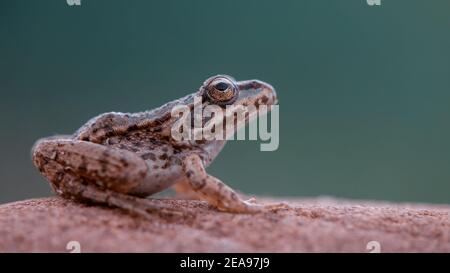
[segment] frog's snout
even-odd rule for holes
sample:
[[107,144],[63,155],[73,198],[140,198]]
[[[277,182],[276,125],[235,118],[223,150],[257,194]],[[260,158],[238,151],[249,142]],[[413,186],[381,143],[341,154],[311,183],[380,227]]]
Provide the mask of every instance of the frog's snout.
[[239,101],[243,104],[258,104],[269,105],[267,106],[278,104],[278,97],[275,88],[271,85],[265,82],[254,79],[256,80],[238,81],[237,85],[239,89]]

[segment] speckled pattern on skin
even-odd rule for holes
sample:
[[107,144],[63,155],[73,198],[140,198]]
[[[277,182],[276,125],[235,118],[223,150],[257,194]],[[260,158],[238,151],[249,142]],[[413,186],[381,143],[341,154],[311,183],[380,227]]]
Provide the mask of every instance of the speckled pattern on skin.
[[[197,106],[203,109],[209,105],[220,107],[233,107],[252,106],[256,109],[262,105],[270,106],[276,104],[278,100],[274,87],[259,80],[236,81],[228,75],[217,75],[207,79],[197,92],[173,101],[153,110],[137,113],[125,113],[111,112],[100,115],[90,120],[73,135],[48,137],[40,140],[32,148],[32,158],[35,165],[59,195],[70,199],[93,202],[120,208],[147,218],[149,213],[166,212],[168,208],[141,198],[161,191],[178,183],[176,189],[196,198],[207,201],[219,210],[240,213],[254,213],[286,207],[286,204],[257,204],[253,199],[245,201],[232,189],[216,178],[208,174],[205,169],[214,159],[225,145],[226,140],[208,140],[204,138],[196,140],[175,140],[172,136],[172,128],[178,118],[171,115],[174,107],[183,105],[192,111]],[[216,120],[215,125],[225,127],[226,117],[218,115],[208,118]],[[233,133],[239,128],[235,128],[230,132],[225,132],[225,136]],[[250,116],[246,115],[243,119],[248,124]],[[194,131],[194,123],[188,130]],[[233,115],[234,121],[239,118]]]
[[173,216],[166,214],[150,214],[148,219],[133,216],[118,209],[111,209],[100,206],[91,206],[56,197],[36,199],[0,205],[0,252],[67,252],[66,243],[75,240],[80,242],[82,252],[368,252],[366,246],[368,242],[375,240],[381,244],[381,252],[450,252],[450,207],[445,205],[402,204],[362,201],[350,201],[330,199],[293,199],[288,202],[297,209],[261,213],[254,215],[226,213],[218,213],[204,201],[163,199],[154,201],[181,212],[183,215]]

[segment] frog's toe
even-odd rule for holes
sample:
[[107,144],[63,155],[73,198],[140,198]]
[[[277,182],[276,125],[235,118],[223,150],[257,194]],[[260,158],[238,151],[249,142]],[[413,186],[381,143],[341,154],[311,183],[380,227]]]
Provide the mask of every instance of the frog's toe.
[[287,210],[292,209],[292,206],[289,205],[285,202],[281,202],[279,203],[268,204],[264,205],[264,207],[265,209],[270,211]]
[[255,198],[251,198],[243,202],[246,204],[246,209],[241,212],[250,213],[256,213],[273,212],[281,210],[288,210],[293,208],[285,202],[266,204],[262,204],[257,202]]

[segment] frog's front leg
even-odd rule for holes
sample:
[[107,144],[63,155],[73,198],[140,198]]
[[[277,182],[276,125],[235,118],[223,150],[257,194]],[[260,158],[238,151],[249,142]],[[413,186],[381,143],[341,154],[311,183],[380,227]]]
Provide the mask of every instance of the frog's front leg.
[[120,208],[148,218],[148,213],[154,211],[166,211],[171,210],[163,205],[156,204],[148,200],[128,195],[128,193],[142,181],[148,170],[146,163],[139,157],[130,151],[115,149],[89,142],[62,138],[49,138],[38,141],[33,148],[32,157],[35,164],[57,193],[68,198],[104,204]]
[[270,204],[264,205],[255,203],[254,200],[245,201],[241,199],[235,191],[216,178],[206,173],[202,161],[199,156],[194,154],[195,155],[190,155],[184,158],[183,163],[183,170],[187,178],[187,180],[191,188],[197,193],[199,198],[207,201],[214,206],[223,211],[241,213],[254,213],[279,209],[282,208],[288,208],[289,206],[283,203],[275,204]]

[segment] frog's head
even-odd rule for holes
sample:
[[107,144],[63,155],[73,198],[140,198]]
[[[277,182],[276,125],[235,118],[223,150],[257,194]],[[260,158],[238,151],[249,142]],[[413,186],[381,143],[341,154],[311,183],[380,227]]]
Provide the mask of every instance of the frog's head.
[[201,87],[199,93],[204,99],[204,101],[210,104],[215,104],[221,106],[233,105],[252,106],[258,107],[261,105],[265,105],[269,106],[277,103],[278,102],[275,90],[270,84],[257,80],[236,81],[231,76],[225,75],[217,75],[207,79]]
[[277,95],[274,88],[270,84],[257,80],[236,81],[232,77],[225,75],[217,75],[207,79],[201,86],[199,90],[180,99],[172,102],[157,110],[162,113],[165,109],[169,108],[171,117],[170,122],[160,122],[165,128],[158,130],[163,134],[170,136],[173,142],[180,142],[179,145],[194,144],[198,146],[202,146],[202,150],[207,152],[210,159],[215,157],[229,138],[237,131],[258,116],[272,110],[271,106],[278,103]]
[[[267,106],[265,110],[270,112],[271,106],[278,103],[277,96],[275,90],[270,84],[257,80],[236,81],[232,77],[225,75],[217,75],[207,79],[200,88],[197,95],[201,97],[203,110],[212,105],[223,110],[224,115],[206,115],[203,119],[203,127],[207,122],[211,125],[223,127],[224,136],[227,138],[232,135],[240,128],[263,112],[258,110],[263,106]],[[238,126],[230,128],[224,125],[231,120]]]
[[[272,110],[270,106],[278,103],[277,95],[274,88],[270,84],[257,80],[236,81],[232,77],[225,75],[217,75],[207,79],[196,93],[187,96],[185,101],[193,115],[185,115],[186,118],[198,117],[195,109],[201,109],[200,122],[196,122],[191,120],[190,124],[193,134],[191,140],[197,145],[202,146],[202,150],[207,152],[209,159],[204,162],[208,164],[220,151],[223,147],[226,141],[237,131],[259,115],[264,113],[262,105],[267,112]],[[178,136],[180,122],[178,122],[175,130]],[[229,128],[230,121],[235,124]],[[196,135],[201,131],[203,135]],[[206,132],[211,138],[205,136]],[[178,113],[174,116],[179,117]]]

